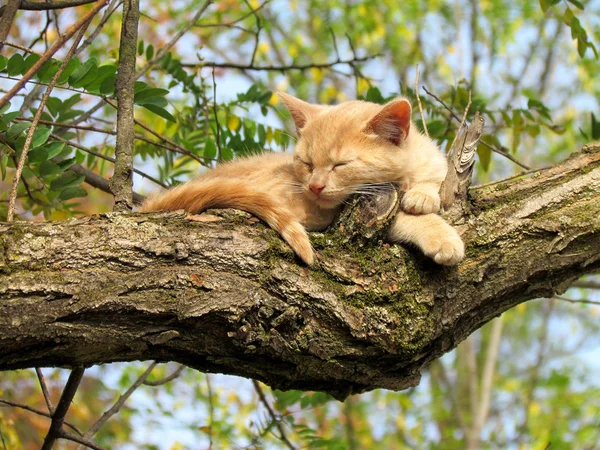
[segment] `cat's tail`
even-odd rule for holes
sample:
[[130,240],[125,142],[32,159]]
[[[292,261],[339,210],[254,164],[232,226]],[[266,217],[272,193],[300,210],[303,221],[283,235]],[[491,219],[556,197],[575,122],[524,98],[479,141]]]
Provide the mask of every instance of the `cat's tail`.
[[257,216],[278,232],[304,262],[310,265],[314,262],[314,252],[305,229],[289,209],[279,201],[266,192],[258,190],[240,181],[229,179],[219,179],[215,178],[188,182],[162,193],[149,197],[142,205],[139,211],[143,212],[165,210],[176,210],[183,209],[193,214],[198,214],[209,208],[231,208],[243,210]]

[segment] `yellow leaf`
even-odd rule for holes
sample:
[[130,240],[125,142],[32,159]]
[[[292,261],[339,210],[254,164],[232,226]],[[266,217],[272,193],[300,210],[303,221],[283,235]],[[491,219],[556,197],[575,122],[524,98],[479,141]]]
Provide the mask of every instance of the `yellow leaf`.
[[526,305],[525,303],[521,303],[517,305],[515,309],[519,314],[523,314],[526,310]]
[[324,76],[323,71],[323,70],[315,68],[312,68],[310,71],[316,83],[320,83],[323,79]]
[[250,0],[249,3],[252,8],[253,9],[257,9],[260,5],[260,4],[259,0]]
[[299,52],[298,46],[292,43],[291,43],[288,48],[288,54],[293,58],[297,57]]
[[368,81],[367,80],[363,78],[359,78],[357,88],[358,93],[362,95],[366,93],[370,86]]
[[269,52],[270,48],[269,44],[265,42],[263,42],[259,44],[257,48],[257,53],[261,54],[265,54]]
[[531,403],[529,409],[529,414],[533,417],[537,417],[539,416],[541,411],[541,407],[539,403],[534,401],[534,402]]
[[266,131],[266,139],[267,143],[271,143],[273,139],[273,131],[271,127],[268,127]]
[[236,131],[240,128],[241,122],[240,118],[238,116],[231,114],[228,119],[227,124],[228,129],[232,131]]
[[268,103],[274,106],[278,104],[279,104],[279,98],[274,92],[268,101]]

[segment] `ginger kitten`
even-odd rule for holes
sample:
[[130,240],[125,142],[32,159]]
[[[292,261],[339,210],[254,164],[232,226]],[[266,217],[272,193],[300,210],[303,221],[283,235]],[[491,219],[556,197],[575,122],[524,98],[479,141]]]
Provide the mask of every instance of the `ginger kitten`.
[[336,106],[312,105],[287,94],[279,93],[293,118],[299,139],[293,153],[269,153],[236,160],[204,173],[197,178],[146,200],[141,211],[171,210],[184,209],[191,213],[199,213],[209,208],[231,208],[240,209],[256,215],[277,231],[303,261],[311,265],[314,261],[314,253],[306,231],[319,231],[331,224],[345,200],[354,193],[367,192],[379,183],[393,182],[403,187],[402,211],[398,213],[388,235],[389,242],[411,242],[439,264],[450,265],[459,263],[464,257],[464,245],[457,232],[435,213],[440,209],[439,189],[447,170],[446,160],[432,141],[420,133],[411,122],[411,105],[405,98],[396,98],[383,106],[361,101],[349,101]]

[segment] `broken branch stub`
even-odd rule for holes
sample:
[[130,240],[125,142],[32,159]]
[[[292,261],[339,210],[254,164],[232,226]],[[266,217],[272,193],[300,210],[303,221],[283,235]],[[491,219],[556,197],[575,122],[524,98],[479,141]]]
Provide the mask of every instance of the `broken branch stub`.
[[468,188],[471,182],[471,177],[478,143],[483,132],[484,118],[477,112],[470,125],[462,129],[449,152],[449,165],[447,174],[440,190],[441,203],[444,210],[448,210],[455,202],[457,198],[461,207],[466,201]]

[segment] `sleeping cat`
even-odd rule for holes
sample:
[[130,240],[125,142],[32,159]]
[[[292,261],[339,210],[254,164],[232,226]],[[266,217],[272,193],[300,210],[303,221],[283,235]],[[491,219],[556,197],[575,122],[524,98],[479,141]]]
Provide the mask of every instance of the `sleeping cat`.
[[184,209],[192,213],[199,213],[209,208],[233,208],[246,211],[256,215],[277,231],[305,263],[313,264],[315,256],[306,231],[324,230],[331,223],[347,198],[352,194],[373,192],[379,183],[394,182],[403,187],[402,211],[398,213],[388,235],[389,242],[408,242],[414,244],[439,264],[450,265],[459,263],[464,258],[464,245],[456,230],[435,214],[440,208],[439,190],[447,170],[446,160],[432,141],[420,133],[411,122],[411,105],[405,98],[396,98],[383,106],[361,101],[349,101],[336,106],[328,106],[309,104],[290,95],[279,93],[293,118],[299,139],[293,153],[269,153],[236,160],[204,173],[197,178],[146,200],[141,209],[147,211]]

